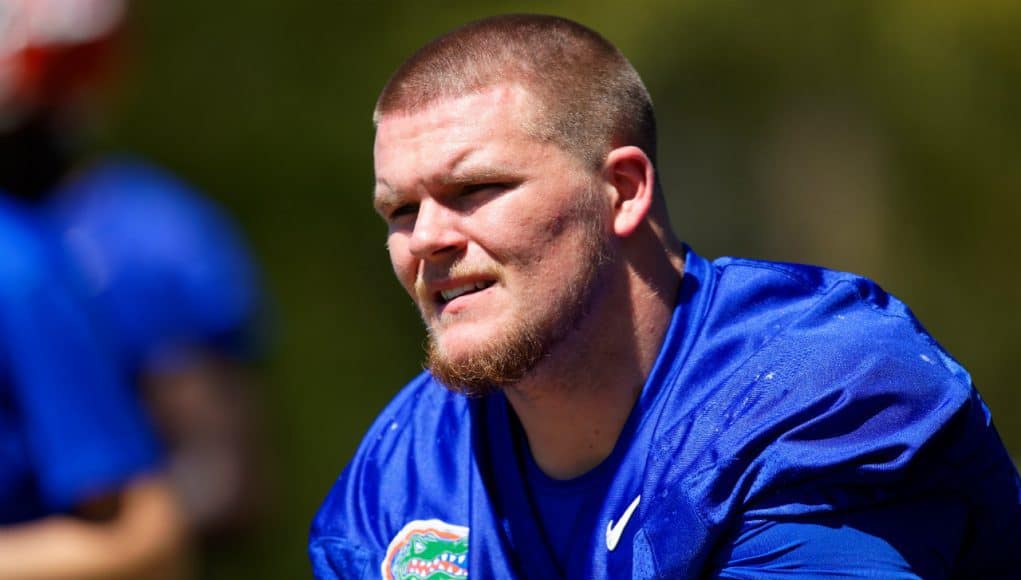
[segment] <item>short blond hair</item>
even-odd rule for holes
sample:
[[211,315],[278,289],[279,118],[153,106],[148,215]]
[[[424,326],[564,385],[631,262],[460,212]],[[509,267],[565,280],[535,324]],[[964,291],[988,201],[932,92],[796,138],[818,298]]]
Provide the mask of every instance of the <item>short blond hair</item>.
[[651,98],[636,70],[614,45],[596,32],[573,21],[554,16],[521,14],[496,16],[466,24],[434,40],[417,51],[400,66],[386,84],[377,102],[373,118],[376,125],[385,115],[416,112],[437,101],[475,93],[501,83],[518,83],[537,99],[538,114],[529,129],[536,137],[553,142],[597,166],[611,148],[627,145],[639,146],[655,163],[656,149],[656,126]]

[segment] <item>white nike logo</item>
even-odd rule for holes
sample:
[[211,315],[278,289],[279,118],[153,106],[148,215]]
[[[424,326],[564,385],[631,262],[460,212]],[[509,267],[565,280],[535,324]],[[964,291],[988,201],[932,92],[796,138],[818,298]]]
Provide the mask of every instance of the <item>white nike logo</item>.
[[638,506],[642,495],[638,495],[627,508],[615,525],[613,519],[608,523],[606,533],[606,545],[608,550],[612,551],[616,548],[625,527]]

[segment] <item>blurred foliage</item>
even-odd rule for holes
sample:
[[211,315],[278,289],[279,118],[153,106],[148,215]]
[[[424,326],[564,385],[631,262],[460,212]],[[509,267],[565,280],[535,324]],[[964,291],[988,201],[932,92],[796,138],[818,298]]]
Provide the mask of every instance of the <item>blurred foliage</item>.
[[252,0],[244,3],[152,0],[136,3],[131,62],[95,149],[137,151],[183,175],[231,210],[249,234],[276,302],[278,337],[263,396],[270,424],[266,445],[275,484],[275,501],[263,531],[213,552],[204,566],[206,577],[290,578],[308,576],[304,547],[309,519],[377,411],[419,367],[422,331],[413,308],[392,278],[383,244],[384,229],[371,210],[371,110],[378,90],[401,60],[432,37],[467,20],[498,12],[551,12],[574,18],[603,32],[631,58],[653,92],[661,127],[660,166],[674,221],[683,238],[706,256],[729,254],[818,263],[865,273],[908,302],[934,335],[971,370],[1013,455],[1021,456],[1021,396],[1011,380],[1021,373],[1021,277],[1016,264],[1021,216],[1021,4],[1004,0],[855,2],[695,0],[638,0],[608,9],[589,2],[353,2]]

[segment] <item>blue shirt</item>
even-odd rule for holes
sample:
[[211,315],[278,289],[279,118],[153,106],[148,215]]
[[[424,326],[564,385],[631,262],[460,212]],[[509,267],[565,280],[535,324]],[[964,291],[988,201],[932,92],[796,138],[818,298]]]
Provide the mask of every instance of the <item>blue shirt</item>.
[[257,320],[262,299],[256,269],[238,230],[218,207],[166,172],[141,162],[113,159],[79,172],[55,194],[46,210],[119,356],[131,371],[173,368],[199,350],[240,358],[250,358],[257,348]]
[[409,384],[383,411],[327,497],[312,523],[309,551],[315,573],[320,578],[402,578],[437,569],[486,577],[693,578],[710,572],[729,577],[760,577],[780,570],[822,574],[1010,576],[1021,567],[1021,482],[966,371],[927,334],[905,305],[862,277],[812,267],[725,258],[711,263],[689,251],[678,301],[659,356],[611,454],[598,468],[611,474],[597,505],[584,510],[590,524],[573,539],[561,569],[534,508],[522,462],[516,461],[513,413],[502,394],[469,400],[445,390],[425,372]]
[[156,442],[133,394],[110,363],[84,305],[64,269],[59,253],[42,234],[36,218],[20,207],[0,197],[0,526],[65,512],[84,501],[118,489],[131,478],[155,467],[158,457]]
[[556,480],[543,473],[534,460],[528,448],[527,441],[523,434],[516,439],[518,451],[524,464],[524,479],[534,516],[539,522],[550,553],[557,567],[562,571],[569,565],[575,542],[587,537],[589,532],[596,524],[594,517],[606,495],[607,489],[613,477],[611,462],[604,462],[581,476],[568,480]]

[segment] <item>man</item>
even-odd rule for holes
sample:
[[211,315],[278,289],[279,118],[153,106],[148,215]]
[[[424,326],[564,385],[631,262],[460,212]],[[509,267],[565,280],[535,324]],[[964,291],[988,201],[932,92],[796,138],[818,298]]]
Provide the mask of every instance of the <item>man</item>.
[[865,278],[816,268],[730,259],[708,262],[678,242],[670,228],[655,169],[655,124],[649,95],[629,62],[599,34],[570,21],[546,16],[501,16],[469,24],[430,43],[402,64],[382,92],[375,111],[375,207],[388,225],[388,247],[395,274],[416,303],[428,328],[428,370],[410,383],[381,414],[322,506],[311,527],[310,556],[318,577],[371,578],[463,577],[680,578],[713,574],[742,577],[786,573],[898,576],[1009,575],[1021,566],[1021,483],[966,372],[929,337],[904,305]]
[[0,0],[0,37],[0,77],[9,81],[0,85],[0,190],[33,206],[47,219],[86,295],[120,371],[135,383],[169,453],[168,472],[191,529],[203,537],[233,535],[251,525],[261,499],[257,446],[253,364],[258,355],[262,296],[256,266],[239,232],[227,214],[200,193],[162,169],[124,155],[86,160],[81,146],[100,109],[94,105],[95,93],[107,86],[128,19],[125,0]]

